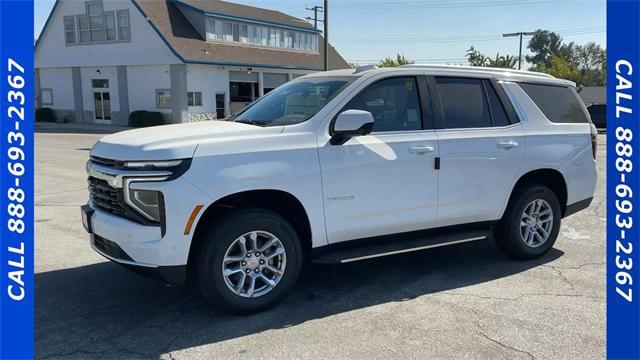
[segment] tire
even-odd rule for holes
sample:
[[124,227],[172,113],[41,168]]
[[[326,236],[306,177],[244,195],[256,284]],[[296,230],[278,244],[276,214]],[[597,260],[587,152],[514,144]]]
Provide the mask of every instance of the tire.
[[[266,310],[281,301],[297,281],[300,273],[303,259],[301,245],[298,235],[288,221],[276,213],[262,209],[245,209],[232,212],[210,225],[201,235],[205,237],[201,243],[197,259],[197,274],[200,291],[211,304],[228,312],[243,314]],[[264,249],[264,253],[257,251],[252,243],[255,237],[259,248],[269,243],[276,244]],[[272,269],[282,269],[281,275]],[[226,276],[223,267],[232,275]],[[243,254],[242,242],[246,248]],[[255,280],[253,290],[250,285]],[[270,286],[266,280],[272,282]]]
[[[496,243],[501,250],[511,257],[517,259],[530,259],[542,256],[552,248],[558,236],[562,217],[560,203],[555,193],[548,187],[538,184],[530,184],[517,189],[518,193],[513,196],[497,229]],[[544,214],[549,210],[553,219],[550,219]],[[536,215],[535,209],[540,209],[537,216],[528,216],[530,214]],[[521,221],[527,224],[521,226]],[[523,214],[527,210],[527,216]],[[547,222],[551,227],[547,228]],[[544,233],[548,233],[546,239]]]

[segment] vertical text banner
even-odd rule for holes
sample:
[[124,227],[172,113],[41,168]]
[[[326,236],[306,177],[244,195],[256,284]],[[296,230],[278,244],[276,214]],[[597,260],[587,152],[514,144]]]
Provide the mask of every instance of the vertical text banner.
[[640,77],[640,0],[609,0],[607,12],[607,197],[607,355],[608,359],[640,359],[640,215],[640,122],[640,101],[638,89]]
[[0,359],[25,359],[34,357],[34,265],[33,193],[34,189],[33,167],[34,161],[34,53],[33,30],[34,5],[33,1],[23,0],[0,0],[0,196]]

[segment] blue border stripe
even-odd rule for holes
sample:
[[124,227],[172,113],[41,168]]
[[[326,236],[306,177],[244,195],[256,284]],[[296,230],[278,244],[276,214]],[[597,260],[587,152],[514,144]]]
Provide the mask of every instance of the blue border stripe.
[[[640,144],[640,64],[640,1],[609,0],[607,11],[607,60],[608,64],[607,77],[607,215],[607,356],[610,359],[640,359],[640,215]],[[626,129],[626,134],[632,133],[632,138],[623,134],[620,129]],[[632,189],[632,195],[618,190]],[[632,226],[623,226],[621,222],[627,223],[632,220]],[[632,82],[632,87],[628,89],[628,81]],[[632,205],[632,210],[628,212],[628,204]],[[630,144],[632,153],[627,152]],[[627,167],[630,159],[632,168]],[[631,109],[631,113],[622,109]]]
[[[0,5],[0,86],[0,172],[1,176],[0,185],[0,305],[0,359],[26,359],[34,357],[34,255],[33,236],[34,232],[33,201],[34,186],[33,177],[34,152],[33,137],[33,102],[34,62],[33,32],[34,2],[26,0],[1,0]],[[24,225],[23,233],[18,230],[10,231],[8,222],[20,220]],[[21,200],[8,198],[10,189],[23,191],[25,197]],[[19,148],[24,154],[24,160],[17,157],[13,160],[9,158],[9,147],[14,155]],[[24,212],[21,217],[15,211],[10,215],[10,205],[24,207]],[[13,175],[8,169],[9,165],[22,164],[24,168],[24,173],[14,167]],[[20,71],[17,66],[9,67],[9,58],[25,71]],[[24,97],[24,104],[17,97],[16,93],[22,93]],[[14,137],[18,134],[24,137],[23,144]],[[13,100],[9,101],[9,91],[14,91]],[[24,78],[24,87],[19,83],[18,77]],[[20,108],[24,110],[24,116],[19,115]],[[9,84],[9,76],[13,80],[14,85]],[[17,109],[11,114],[10,107]],[[11,141],[10,133],[14,134]]]

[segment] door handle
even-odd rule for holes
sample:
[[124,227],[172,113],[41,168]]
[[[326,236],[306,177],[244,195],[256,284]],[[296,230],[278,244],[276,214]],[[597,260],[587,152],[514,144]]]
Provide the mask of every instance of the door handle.
[[501,148],[505,149],[509,149],[516,148],[518,145],[518,143],[514,141],[506,141],[502,142],[499,142],[498,145]]
[[412,153],[423,154],[428,153],[432,153],[435,151],[435,147],[431,146],[416,146],[409,148],[409,152]]

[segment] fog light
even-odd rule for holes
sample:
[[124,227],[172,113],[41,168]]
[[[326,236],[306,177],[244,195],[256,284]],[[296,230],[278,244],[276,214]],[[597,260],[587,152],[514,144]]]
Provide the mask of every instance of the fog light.
[[130,189],[129,194],[129,199],[130,205],[144,216],[156,222],[160,222],[160,209],[162,202],[162,194],[158,191],[134,189]]

